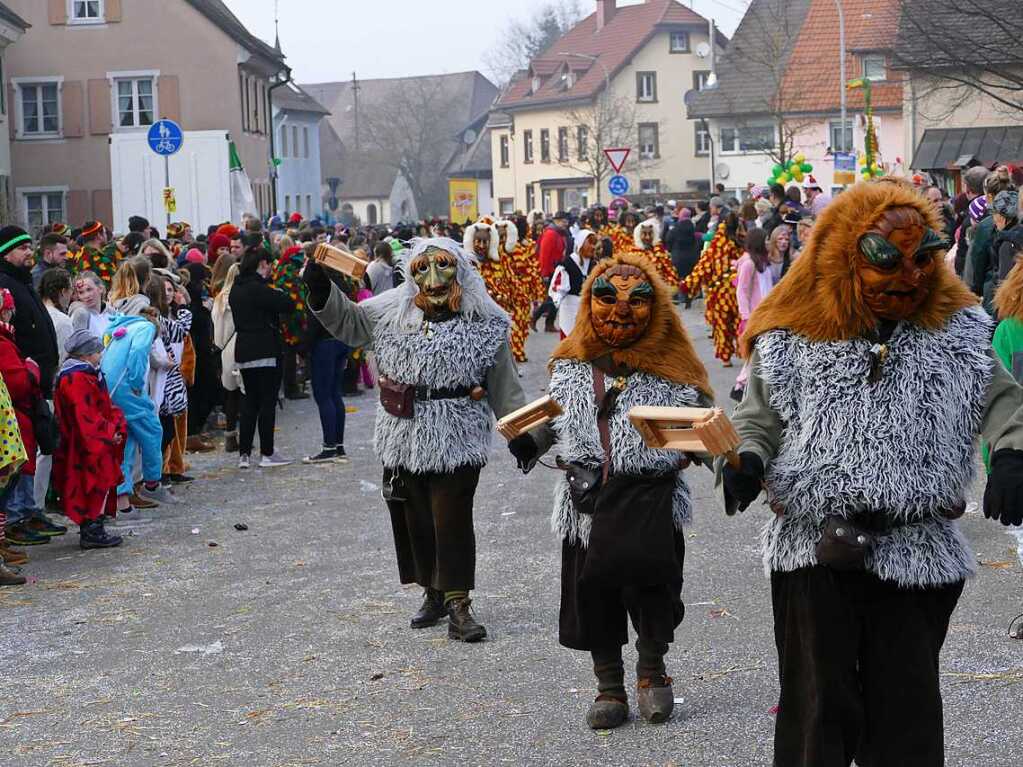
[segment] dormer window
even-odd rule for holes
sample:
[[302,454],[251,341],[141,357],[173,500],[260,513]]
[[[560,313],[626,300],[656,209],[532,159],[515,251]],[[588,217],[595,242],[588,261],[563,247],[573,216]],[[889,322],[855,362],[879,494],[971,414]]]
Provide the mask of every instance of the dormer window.
[[561,75],[560,82],[563,90],[571,89],[576,84],[576,74],[571,70],[566,70]]
[[531,92],[534,93],[538,92],[542,84],[541,77],[534,75],[531,82]]
[[887,80],[886,65],[886,61],[884,55],[878,54],[871,54],[862,56],[862,75],[864,79],[875,82]]

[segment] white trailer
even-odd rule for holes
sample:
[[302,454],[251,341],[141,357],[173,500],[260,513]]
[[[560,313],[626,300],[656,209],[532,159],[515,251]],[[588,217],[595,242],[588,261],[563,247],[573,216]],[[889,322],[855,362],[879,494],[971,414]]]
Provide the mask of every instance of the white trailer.
[[181,149],[169,158],[170,187],[175,191],[177,210],[168,217],[164,207],[163,190],[165,186],[165,160],[150,149],[145,132],[110,134],[110,146],[114,231],[120,233],[128,232],[128,218],[133,215],[143,215],[164,235],[168,221],[187,221],[196,234],[205,232],[207,227],[231,220],[231,200],[229,136],[224,130],[206,131],[185,131]]

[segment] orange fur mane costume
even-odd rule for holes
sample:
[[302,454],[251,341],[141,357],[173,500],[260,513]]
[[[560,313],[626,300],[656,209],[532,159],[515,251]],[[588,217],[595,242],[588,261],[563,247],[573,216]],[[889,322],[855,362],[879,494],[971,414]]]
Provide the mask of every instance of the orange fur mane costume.
[[1011,317],[1023,323],[1023,257],[1017,257],[1015,264],[999,287],[994,297],[994,305],[1001,320]]
[[[615,364],[654,375],[678,384],[691,385],[712,398],[713,394],[706,370],[696,353],[686,331],[674,309],[669,289],[659,277],[655,268],[648,258],[638,254],[620,253],[595,265],[582,287],[578,312],[573,332],[559,344],[552,355],[552,359],[569,359],[588,363],[608,355]],[[598,277],[614,266],[621,264],[633,266],[642,271],[655,291],[649,325],[641,338],[629,347],[613,348],[598,337],[592,325],[590,306],[592,285]]]
[[[785,276],[753,313],[740,343],[743,356],[748,358],[758,336],[770,330],[784,328],[811,341],[839,341],[860,337],[877,327],[877,319],[865,303],[857,274],[861,261],[858,246],[860,236],[874,228],[889,209],[910,207],[919,213],[928,228],[941,232],[942,225],[932,204],[907,183],[893,179],[858,183],[834,199],[817,219],[805,248]],[[909,321],[929,330],[941,329],[955,312],[979,302],[954,273],[940,264],[931,277],[927,298]]]

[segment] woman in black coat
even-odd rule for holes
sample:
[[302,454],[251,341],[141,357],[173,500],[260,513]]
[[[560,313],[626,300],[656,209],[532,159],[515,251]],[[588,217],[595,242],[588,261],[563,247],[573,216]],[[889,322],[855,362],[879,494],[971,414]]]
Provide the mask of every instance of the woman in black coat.
[[[693,221],[688,216],[678,220],[669,230],[665,244],[670,252],[672,261],[679,276],[680,280],[684,280],[691,272],[698,260],[700,254],[702,241],[697,235]],[[685,299],[686,309],[690,306],[692,298],[687,295]]]
[[272,255],[260,245],[246,250],[240,262],[239,274],[228,298],[236,329],[235,360],[241,373],[244,390],[240,415],[239,442],[239,468],[248,468],[257,422],[259,430],[261,459],[260,466],[264,468],[290,464],[274,451],[275,412],[282,378],[283,343],[279,331],[279,316],[295,311],[294,303],[286,294],[268,285],[272,261]]

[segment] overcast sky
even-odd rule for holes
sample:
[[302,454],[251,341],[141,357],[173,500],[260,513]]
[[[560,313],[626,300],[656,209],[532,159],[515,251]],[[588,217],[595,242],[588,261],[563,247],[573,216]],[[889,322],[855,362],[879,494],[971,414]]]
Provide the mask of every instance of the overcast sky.
[[[455,72],[478,69],[487,74],[482,55],[497,37],[501,18],[516,17],[525,18],[548,0],[279,0],[281,43],[297,82],[318,82],[350,79],[354,69],[360,78],[391,77]],[[274,42],[274,0],[223,0],[252,33],[269,42]],[[714,16],[725,33],[731,36],[749,0],[681,0],[706,17]],[[580,0],[585,11],[596,4],[591,0]],[[619,0],[619,5],[634,4],[643,0]]]

